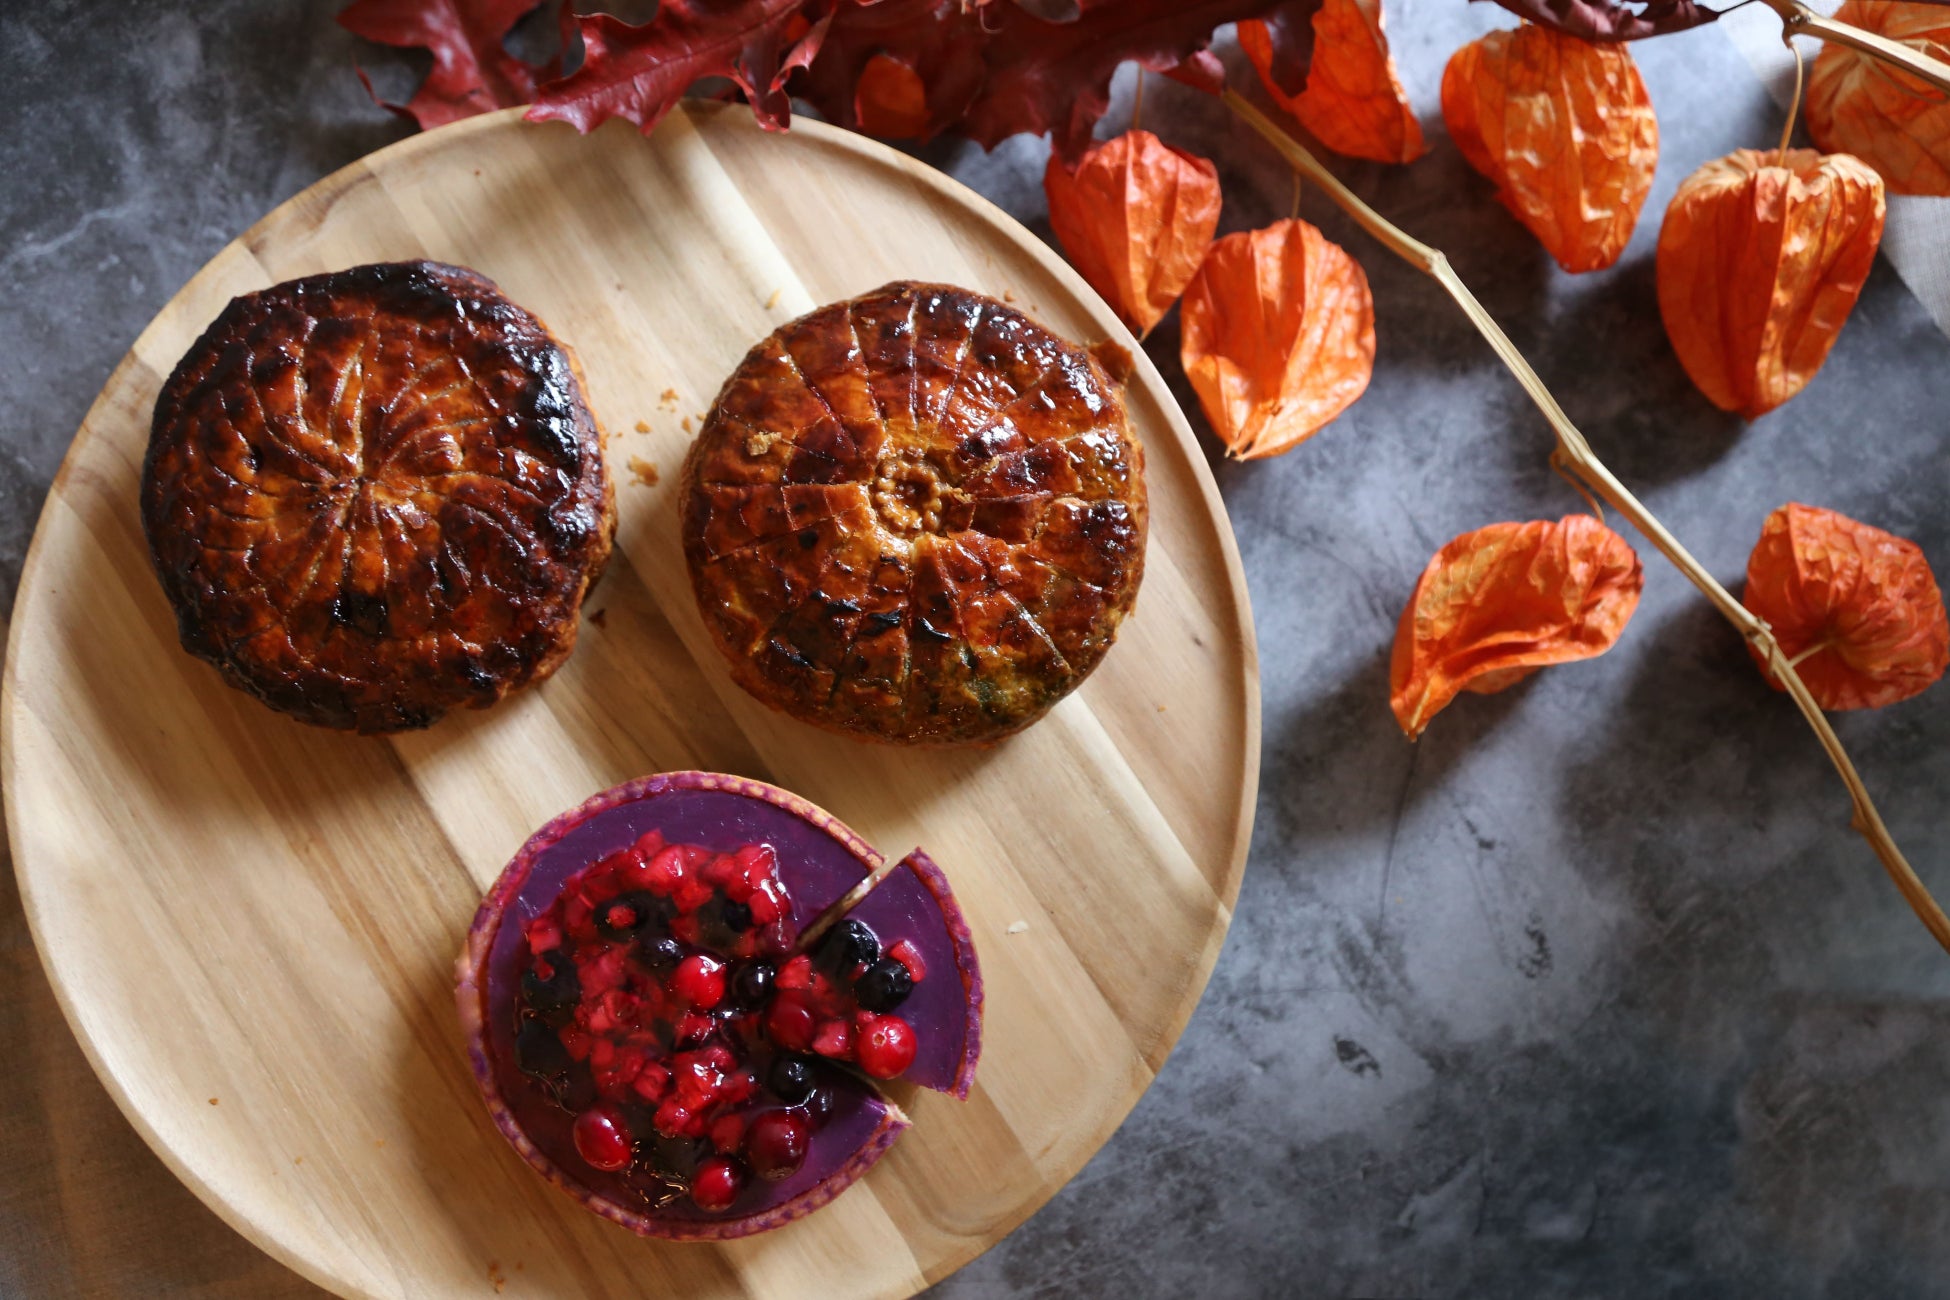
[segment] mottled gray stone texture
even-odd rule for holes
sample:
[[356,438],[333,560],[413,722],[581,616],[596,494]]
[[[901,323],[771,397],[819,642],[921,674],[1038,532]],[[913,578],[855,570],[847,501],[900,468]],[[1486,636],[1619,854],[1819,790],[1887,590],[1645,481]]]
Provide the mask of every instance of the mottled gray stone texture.
[[[1582,507],[1546,464],[1549,431],[1437,286],[1390,259],[1314,192],[1301,209],[1364,262],[1375,292],[1379,351],[1372,389],[1351,411],[1296,452],[1266,464],[1215,464],[1251,582],[1262,656],[1265,739],[1258,824],[1234,927],[1207,994],[1165,1070],[1116,1138],[1041,1214],[938,1289],[939,1296],[1896,1297],[1950,1295],[1950,968],[1848,825],[1842,790],[1792,706],[1761,682],[1736,635],[1647,546],[1644,603],[1617,650],[1490,697],[1464,697],[1410,746],[1386,708],[1386,661],[1396,618],[1429,554],[1448,537],[1494,520],[1556,516]],[[93,396],[135,334],[203,261],[280,199],[406,130],[368,103],[351,70],[355,58],[400,99],[423,63],[358,43],[331,24],[332,5],[10,3],[0,19],[0,432],[0,596],[9,599],[44,491]],[[1950,570],[1950,346],[1888,265],[1879,265],[1823,373],[1797,400],[1751,425],[1717,412],[1693,391],[1669,349],[1656,311],[1653,258],[1658,215],[1682,176],[1710,156],[1775,139],[1779,113],[1722,33],[1710,29],[1637,47],[1664,135],[1648,216],[1618,268],[1564,277],[1447,142],[1433,105],[1448,52],[1505,16],[1458,0],[1390,0],[1398,54],[1435,148],[1412,168],[1337,165],[1372,204],[1446,251],[1615,469],[1722,580],[1737,588],[1764,515],[1788,499],[1833,507],[1913,538]],[[157,1193],[168,1221],[109,1283],[75,1257],[103,1247],[46,1210],[49,1198],[77,1206],[102,1170],[70,1161],[0,1193],[0,1290],[12,1295],[300,1293],[179,1188]],[[1835,720],[1900,843],[1939,892],[1950,897],[1950,686],[1907,704]],[[1212,100],[1153,78],[1145,123],[1219,163],[1228,231],[1287,214],[1289,174]],[[950,143],[919,151],[1045,234],[1041,141],[1017,139],[992,154]],[[12,1087],[2,1133],[17,1166],[51,1123],[21,1108],[92,1106],[99,1125],[121,1124],[99,1096],[31,1097]],[[10,1022],[51,1020],[46,984],[20,959]],[[105,1139],[126,1176],[166,1180],[131,1134]],[[1177,372],[1175,315],[1148,345],[1166,373]]]

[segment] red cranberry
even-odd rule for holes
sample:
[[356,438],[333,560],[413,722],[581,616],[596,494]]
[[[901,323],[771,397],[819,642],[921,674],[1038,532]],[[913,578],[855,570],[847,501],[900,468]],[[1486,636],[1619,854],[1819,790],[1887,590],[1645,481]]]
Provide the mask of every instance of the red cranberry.
[[745,1185],[746,1175],[738,1163],[730,1159],[717,1157],[702,1161],[698,1166],[691,1188],[692,1200],[702,1209],[709,1211],[721,1211],[727,1209],[735,1202]]
[[704,953],[694,953],[681,960],[670,979],[670,990],[694,1008],[705,1010],[715,1007],[723,1000],[725,989],[724,964]]
[[599,1105],[579,1115],[573,1124],[573,1138],[578,1154],[592,1167],[605,1172],[619,1171],[627,1167],[632,1159],[632,1147],[625,1120],[616,1107]]
[[855,1039],[855,1053],[858,1064],[870,1076],[877,1079],[891,1079],[903,1073],[912,1063],[918,1047],[913,1029],[904,1019],[894,1015],[874,1016],[868,1013],[861,1016]]
[[751,1123],[745,1138],[745,1155],[753,1170],[768,1181],[779,1181],[794,1175],[804,1164],[809,1146],[810,1126],[806,1120],[787,1110],[775,1110],[763,1113]]

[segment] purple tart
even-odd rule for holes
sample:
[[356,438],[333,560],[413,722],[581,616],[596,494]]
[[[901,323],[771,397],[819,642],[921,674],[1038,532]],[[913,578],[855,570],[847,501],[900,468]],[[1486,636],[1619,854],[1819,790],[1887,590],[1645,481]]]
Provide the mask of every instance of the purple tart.
[[683,1240],[729,1239],[775,1228],[823,1206],[873,1165],[910,1121],[877,1085],[895,1079],[966,1098],[980,1053],[982,983],[969,931],[942,870],[920,850],[891,865],[837,819],[785,790],[735,776],[685,771],[648,777],[602,793],[535,833],[483,899],[457,964],[457,997],[474,1075],[498,1128],[527,1162],[591,1210],[642,1235]]

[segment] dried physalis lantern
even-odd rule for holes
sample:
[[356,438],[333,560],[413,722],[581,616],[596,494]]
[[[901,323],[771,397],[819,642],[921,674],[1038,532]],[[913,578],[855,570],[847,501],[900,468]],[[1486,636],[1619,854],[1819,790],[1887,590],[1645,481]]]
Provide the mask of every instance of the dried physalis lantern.
[[1427,152],[1422,131],[1397,74],[1384,30],[1381,0],[1325,0],[1312,17],[1313,53],[1305,84],[1298,94],[1287,94],[1275,77],[1273,37],[1264,20],[1245,21],[1238,25],[1239,44],[1256,69],[1270,96],[1326,147],[1344,155],[1392,163],[1407,163]]
[[[1806,119],[1809,133],[1821,150],[1857,156],[1879,173],[1892,193],[1950,196],[1950,95],[1870,54],[1829,42],[1816,59],[1809,80]],[[1846,0],[1834,18],[1950,63],[1950,9],[1942,5],[1881,0]]]
[[1496,523],[1455,538],[1440,549],[1424,571],[1398,625],[1390,667],[1391,705],[1401,727],[1412,740],[1461,691],[1488,694],[1510,687],[1540,667],[1594,657],[1613,646],[1637,607],[1644,578],[1639,560],[1627,541],[1594,517],[1580,514],[1554,521]]
[[923,139],[928,135],[929,115],[925,86],[917,72],[907,63],[883,51],[870,58],[862,69],[855,92],[855,114],[861,132],[885,139]]
[[1780,151],[1741,150],[1707,164],[1682,182],[1665,215],[1657,251],[1657,286],[1661,313],[1674,350],[1694,383],[1717,407],[1753,418],[1782,404],[1801,390],[1820,368],[1862,289],[1879,242],[1886,212],[1881,179],[1857,158],[1795,149]]
[[1211,244],[1222,204],[1217,172],[1211,162],[1168,146],[1149,131],[1133,130],[1088,149],[1072,172],[1052,153],[1044,179],[1052,226],[1070,261],[1136,334],[1146,334],[1180,296]]
[[1368,283],[1358,263],[1311,224],[1292,218],[1262,229],[1228,235],[1215,243],[1187,289],[1182,312],[1181,362],[1208,420],[1234,456],[1247,460],[1288,451],[1334,418],[1361,395],[1370,380],[1374,352],[1373,305]]
[[1467,161],[1497,185],[1499,197],[1567,272],[1591,271],[1613,265],[1628,242],[1652,181],[1658,154],[1658,127],[1649,96],[1630,53],[1622,44],[1599,45],[1528,23],[1514,31],[1496,31],[1461,48],[1447,63],[1441,87],[1441,106],[1450,134]]
[[[1880,707],[1912,697],[1939,679],[1950,664],[1950,626],[1940,590],[1925,556],[1915,543],[1825,509],[1790,503],[1770,514],[1749,562],[1743,603],[1770,626],[1779,645],[1819,706],[1828,710]],[[1767,660],[1750,645],[1765,673]]]

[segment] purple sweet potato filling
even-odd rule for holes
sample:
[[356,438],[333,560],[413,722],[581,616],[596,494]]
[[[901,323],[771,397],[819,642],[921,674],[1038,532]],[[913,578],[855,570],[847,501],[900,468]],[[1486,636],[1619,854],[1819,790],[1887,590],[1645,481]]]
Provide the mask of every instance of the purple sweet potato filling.
[[[599,1172],[578,1155],[572,1134],[575,1117],[515,1064],[514,1037],[527,922],[548,910],[572,876],[656,829],[667,843],[697,845],[725,854],[755,843],[773,847],[795,927],[802,930],[880,866],[879,857],[843,825],[796,797],[757,782],[705,773],[678,773],[652,777],[606,792],[536,832],[484,900],[458,967],[461,1017],[471,1036],[470,1057],[496,1123],[537,1170],[601,1215],[643,1234],[688,1239],[722,1239],[767,1230],[816,1209],[848,1186],[884,1153],[908,1121],[866,1079],[829,1061],[809,1059],[819,1086],[833,1099],[827,1119],[812,1135],[805,1166],[780,1183],[752,1179],[730,1211],[703,1211],[686,1198],[653,1210],[645,1193],[656,1186],[642,1171]],[[918,849],[889,873],[851,912],[889,943],[909,940],[928,967],[899,1011],[917,1030],[919,1054],[902,1079],[966,1097],[980,1047],[981,980],[967,926],[940,869]],[[752,1063],[762,1071],[767,1059],[762,1050]]]
[[[869,874],[868,865],[831,834],[785,808],[736,792],[680,788],[651,793],[598,811],[537,852],[501,919],[489,950],[486,985],[486,1029],[494,1080],[510,1114],[539,1152],[589,1190],[627,1209],[647,1213],[641,1184],[627,1172],[607,1173],[593,1169],[576,1154],[572,1134],[574,1116],[557,1104],[542,1085],[517,1069],[513,1044],[525,922],[546,911],[572,875],[656,828],[670,842],[729,852],[751,843],[770,843],[779,858],[796,928],[803,928]],[[684,1200],[653,1213],[656,1220],[717,1222],[764,1213],[810,1191],[849,1160],[887,1125],[888,1105],[869,1085],[843,1070],[821,1063],[815,1065],[821,1086],[830,1089],[836,1104],[828,1122],[814,1134],[805,1166],[793,1177],[774,1184],[755,1179],[731,1214],[708,1214]]]
[[897,1012],[918,1030],[918,1050],[914,1061],[900,1077],[904,1081],[965,1097],[965,1076],[972,1076],[974,1048],[978,1047],[982,992],[965,923],[937,867],[918,849],[888,874],[848,915],[866,924],[886,943],[905,937],[919,950],[927,971]]

